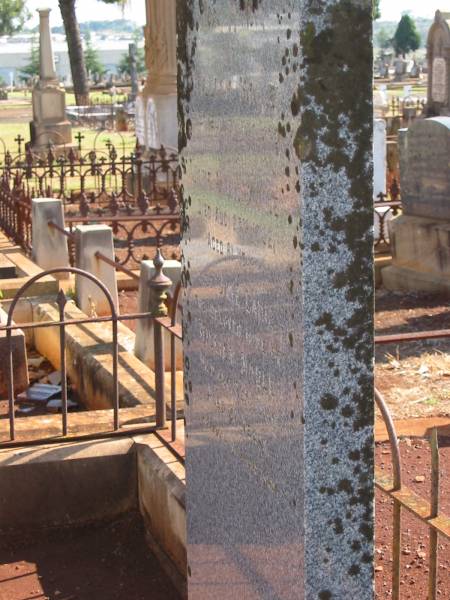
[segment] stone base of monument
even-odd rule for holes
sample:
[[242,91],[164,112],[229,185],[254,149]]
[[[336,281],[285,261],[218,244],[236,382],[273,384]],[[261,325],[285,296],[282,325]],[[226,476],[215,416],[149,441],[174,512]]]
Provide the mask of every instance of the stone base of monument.
[[30,121],[30,142],[33,153],[40,154],[48,152],[49,144],[52,146],[52,150],[55,156],[66,155],[71,149],[77,156],[78,152],[78,146],[72,143],[71,123],[68,121],[66,122],[38,124]]
[[32,102],[33,108],[33,120],[30,124],[30,134],[31,144],[33,151],[38,152],[48,149],[48,145],[51,144],[57,148],[61,147],[65,150],[72,145],[72,134],[71,123],[66,119],[65,104],[65,91],[54,85],[47,85],[42,87],[38,87],[33,90]]
[[401,267],[389,266],[382,269],[382,277],[383,287],[388,290],[395,291],[421,292],[442,294],[446,296],[450,297],[450,279],[446,280],[434,274],[429,274]]
[[389,225],[393,265],[382,270],[382,278],[384,287],[391,290],[401,290],[446,293],[450,296],[450,221],[441,220],[405,215],[401,215],[391,221]]

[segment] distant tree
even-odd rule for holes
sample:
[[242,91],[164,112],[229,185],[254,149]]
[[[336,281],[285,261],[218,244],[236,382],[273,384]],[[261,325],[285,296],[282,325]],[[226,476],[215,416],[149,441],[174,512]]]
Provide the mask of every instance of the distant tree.
[[[117,32],[121,33],[123,32],[132,33],[135,31],[136,27],[135,23],[131,21],[123,19],[118,19],[114,20],[104,20],[86,21],[79,23],[80,32],[83,36],[87,32]],[[65,34],[64,26],[53,26],[51,29],[53,33]],[[140,29],[140,33],[142,34],[142,29]]]
[[[135,34],[133,37],[133,40],[136,45],[136,68],[139,75],[144,73],[146,70],[145,55],[145,51],[143,47],[138,46],[139,37],[141,36]],[[131,75],[130,60],[129,52],[127,52],[122,55],[117,68],[120,75]]]
[[20,69],[20,73],[19,78],[22,80],[27,81],[38,75],[39,77],[40,68],[39,41],[37,37],[33,37],[31,43],[31,49],[29,61],[26,66]]
[[379,0],[373,0],[373,19],[375,20],[379,18],[380,18],[381,14],[379,6]]
[[[65,31],[66,35],[73,82],[75,96],[77,105],[87,104],[89,100],[89,88],[86,65],[81,38],[79,25],[76,13],[76,0],[58,0]],[[114,4],[124,6],[128,0],[101,0],[107,4]]]
[[84,37],[86,45],[84,55],[87,72],[92,76],[102,76],[106,71],[106,70],[99,57],[98,51],[93,47],[90,33],[88,32]]
[[397,56],[401,54],[404,58],[408,52],[417,50],[420,46],[421,39],[418,31],[417,31],[415,22],[408,14],[404,14],[401,19],[394,35],[393,45]]
[[26,7],[26,0],[0,0],[0,36],[7,35],[11,35],[21,29],[26,21],[29,17],[29,13]]
[[388,31],[386,29],[382,28],[383,29],[380,29],[376,37],[376,40],[378,47],[382,49],[386,49],[392,46],[393,42],[392,38]]

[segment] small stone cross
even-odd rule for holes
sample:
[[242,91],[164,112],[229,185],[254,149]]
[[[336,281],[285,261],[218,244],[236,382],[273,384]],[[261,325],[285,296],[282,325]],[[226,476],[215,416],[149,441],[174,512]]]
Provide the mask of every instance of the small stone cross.
[[86,138],[85,137],[81,132],[78,132],[75,137],[75,138],[78,143],[78,148],[81,152],[82,146],[82,140]]
[[14,140],[18,145],[18,152],[19,156],[21,154],[22,144],[25,140],[19,133],[18,135]]

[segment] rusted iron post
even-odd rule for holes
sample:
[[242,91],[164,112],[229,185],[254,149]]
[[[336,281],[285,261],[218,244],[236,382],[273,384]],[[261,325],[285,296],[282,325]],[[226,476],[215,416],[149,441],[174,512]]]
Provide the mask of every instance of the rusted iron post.
[[[431,510],[430,519],[436,518],[439,514],[439,491],[440,479],[439,450],[437,428],[434,428],[431,437],[430,445],[431,447]],[[438,547],[438,533],[434,528],[430,528],[430,540],[429,544],[430,562],[428,589],[428,596],[429,600],[436,600],[437,588]]]
[[[172,330],[171,333],[171,389],[171,441],[175,443],[177,435],[177,417],[176,394],[176,337]],[[172,300],[171,313],[171,324],[173,328],[176,324],[177,320],[177,312],[179,300],[181,292],[181,281],[177,286]]]
[[[401,489],[402,481],[400,452],[399,445],[394,423],[384,398],[379,391],[375,387],[375,401],[381,413],[387,429],[392,453],[393,475],[394,490],[397,491]],[[393,556],[392,575],[392,596],[393,600],[399,600],[400,596],[400,581],[401,559],[401,503],[394,497],[393,516],[393,541],[392,552]]]
[[[59,310],[59,322],[51,324],[60,327],[61,360],[63,405],[63,435],[67,434],[67,399],[66,376],[65,335],[65,327],[70,324],[78,324],[90,322],[99,322],[108,321],[112,322],[113,368],[113,391],[114,431],[120,430],[119,406],[118,361],[118,314],[112,297],[108,289],[100,280],[90,273],[74,267],[59,267],[43,271],[32,277],[20,288],[14,297],[8,311],[6,327],[0,327],[7,332],[9,363],[8,395],[9,407],[10,440],[15,441],[15,416],[14,409],[15,405],[13,361],[11,331],[16,328],[12,322],[15,309],[19,301],[33,284],[45,277],[61,273],[69,274],[73,273],[87,278],[94,282],[104,293],[109,303],[111,315],[106,318],[65,320],[64,309],[66,301],[64,293],[60,292],[56,299]],[[20,326],[30,329],[48,326],[48,323],[31,323]]]
[[65,322],[65,307],[67,303],[67,299],[62,289],[58,292],[57,303],[59,312],[60,328],[60,364],[61,378],[62,400],[62,426],[63,436],[66,436],[68,432],[67,421],[68,404],[67,399],[67,379],[66,356],[66,351],[65,347],[66,343],[66,335],[64,320]]
[[[165,383],[165,362],[163,333],[161,324],[154,320],[154,349],[155,371],[156,411],[156,423],[157,427],[165,427],[166,423],[166,418],[165,395],[164,391]],[[152,290],[152,302],[151,311],[154,317],[167,317],[168,310],[165,302],[167,298],[167,291],[171,288],[172,282],[163,272],[164,260],[159,248],[153,262],[155,269],[155,273],[149,283]]]

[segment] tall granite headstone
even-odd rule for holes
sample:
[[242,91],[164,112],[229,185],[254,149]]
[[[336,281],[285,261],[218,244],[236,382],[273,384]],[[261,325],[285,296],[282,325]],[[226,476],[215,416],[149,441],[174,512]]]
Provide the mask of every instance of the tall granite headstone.
[[428,80],[427,108],[430,115],[450,115],[450,13],[437,10],[434,21],[429,31],[427,42]]
[[30,124],[30,135],[32,147],[35,152],[46,151],[49,143],[57,147],[71,144],[72,138],[71,125],[66,116],[66,109],[65,92],[58,82],[56,74],[52,44],[50,24],[50,9],[39,9],[40,22],[39,26],[40,54],[40,68],[39,79],[32,93],[33,120]]
[[187,443],[188,599],[364,600],[373,598],[373,441],[372,316],[373,312],[372,223],[372,6],[370,0],[284,0],[204,2],[178,2],[180,144],[185,206],[184,263],[185,297],[183,301]]
[[411,291],[441,292],[450,295],[450,172],[449,164],[450,148],[450,117],[436,117],[431,119],[416,120],[409,129],[399,131],[400,174],[402,197],[402,215],[392,220],[389,226],[393,264],[382,272],[384,285],[390,289],[405,289]]

